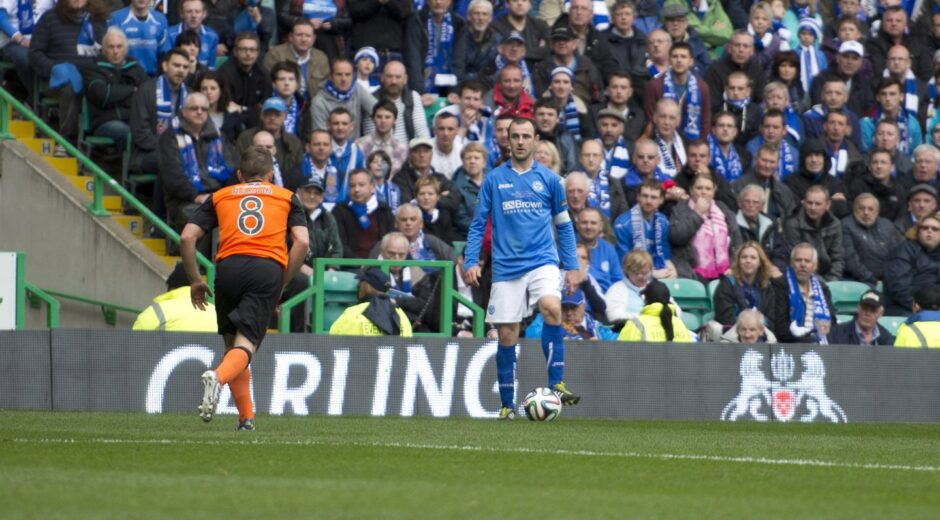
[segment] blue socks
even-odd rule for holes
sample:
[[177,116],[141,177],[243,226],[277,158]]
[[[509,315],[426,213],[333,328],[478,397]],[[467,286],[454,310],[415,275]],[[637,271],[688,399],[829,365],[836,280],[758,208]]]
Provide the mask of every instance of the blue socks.
[[502,345],[498,345],[496,357],[497,372],[501,402],[503,407],[514,408],[515,373],[516,353],[515,345],[506,346]]
[[543,327],[541,339],[542,348],[547,362],[549,384],[550,389],[563,380],[564,366],[564,328],[560,325],[550,325],[546,323]]

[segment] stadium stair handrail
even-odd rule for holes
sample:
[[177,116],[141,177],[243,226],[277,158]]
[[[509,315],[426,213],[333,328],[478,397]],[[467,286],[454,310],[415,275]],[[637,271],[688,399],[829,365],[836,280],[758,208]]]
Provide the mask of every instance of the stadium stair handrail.
[[[105,184],[131,207],[138,211],[142,217],[151,223],[169,239],[179,245],[181,237],[174,230],[90,159],[52,128],[31,110],[5,89],[0,86],[0,140],[15,140],[16,136],[11,133],[9,126],[10,118],[14,110],[33,123],[40,132],[53,140],[56,144],[61,146],[82,165],[84,171],[92,173],[94,187],[92,201],[84,207],[95,217],[110,217],[110,213],[103,207],[103,193]],[[215,265],[201,253],[197,251],[196,255],[198,264],[205,269],[209,286],[214,288],[215,272]]]
[[[60,308],[60,302],[45,291],[34,284],[24,281],[22,287],[23,299],[29,299],[31,305],[35,308],[39,308],[43,302],[47,307],[47,314],[46,316],[47,328],[52,329],[58,328],[59,324]],[[25,313],[17,312],[17,329],[21,330],[25,328]],[[19,307],[22,309],[22,302]]]
[[116,315],[118,311],[134,315],[140,314],[144,310],[124,305],[62,292],[49,289],[43,289],[47,295],[61,299],[68,300],[100,307],[105,321],[109,325],[114,326],[116,323]]
[[483,309],[479,306],[453,289],[454,263],[450,261],[386,260],[346,258],[316,258],[313,264],[314,273],[311,278],[311,286],[281,304],[279,322],[279,333],[290,333],[290,310],[312,297],[314,301],[313,313],[314,317],[313,332],[317,334],[329,333],[324,328],[324,313],[325,303],[324,298],[325,286],[324,275],[327,267],[378,267],[387,272],[390,267],[424,267],[442,269],[440,322],[442,326],[442,331],[429,333],[415,333],[414,336],[435,337],[451,337],[450,328],[452,321],[454,300],[469,308],[473,314],[473,336],[481,339],[484,335]]

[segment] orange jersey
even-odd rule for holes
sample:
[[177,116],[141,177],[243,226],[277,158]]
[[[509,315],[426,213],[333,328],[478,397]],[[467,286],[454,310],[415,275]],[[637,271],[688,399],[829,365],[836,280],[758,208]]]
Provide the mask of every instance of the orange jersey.
[[283,188],[264,182],[253,182],[226,187],[214,192],[211,199],[220,232],[217,256],[217,261],[233,255],[241,255],[274,259],[286,269],[288,261],[287,234],[289,227],[295,225],[304,226],[306,221],[301,205],[292,192]]

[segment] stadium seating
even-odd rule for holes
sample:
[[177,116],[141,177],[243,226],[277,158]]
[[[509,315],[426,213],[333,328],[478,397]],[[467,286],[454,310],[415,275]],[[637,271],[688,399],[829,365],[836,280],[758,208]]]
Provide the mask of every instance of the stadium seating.
[[691,312],[683,312],[681,318],[683,322],[690,331],[694,332],[698,331],[701,327],[703,323],[702,319],[699,318],[699,316]]
[[855,314],[858,302],[862,294],[871,289],[868,285],[860,282],[850,281],[832,281],[828,283],[832,296],[833,304],[839,314]]
[[324,300],[328,303],[358,303],[358,281],[354,273],[339,271],[331,271],[324,274]]
[[905,322],[907,318],[902,316],[882,316],[878,321],[879,324],[887,329],[892,335],[896,335],[897,331],[901,324]]
[[712,310],[714,310],[715,304],[714,299],[716,291],[720,281],[720,279],[716,279],[709,282],[707,286],[707,296],[711,306]]
[[712,306],[707,294],[706,287],[700,282],[696,280],[678,278],[664,281],[673,297],[684,313],[694,313],[699,322],[704,313],[712,310]]

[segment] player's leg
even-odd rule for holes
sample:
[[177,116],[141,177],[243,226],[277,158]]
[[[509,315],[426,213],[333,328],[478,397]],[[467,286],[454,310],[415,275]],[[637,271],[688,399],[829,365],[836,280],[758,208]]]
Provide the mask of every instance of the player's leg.
[[486,321],[496,325],[498,334],[498,343],[496,359],[498,380],[501,404],[499,418],[509,420],[515,417],[515,380],[516,348],[519,332],[519,324],[525,312],[526,307],[525,286],[523,279],[494,282],[492,286]]
[[564,404],[569,405],[577,404],[581,398],[569,391],[564,380],[565,350],[564,341],[564,330],[562,326],[561,297],[562,278],[560,272],[556,266],[543,266],[533,272],[529,286],[529,292],[536,300],[544,322],[541,338],[541,344],[547,363],[548,381],[549,387],[557,393]]
[[498,344],[496,357],[498,382],[501,404],[499,418],[510,420],[515,417],[515,406],[514,401],[515,387],[516,348],[519,332],[519,322],[506,324],[497,324]]

